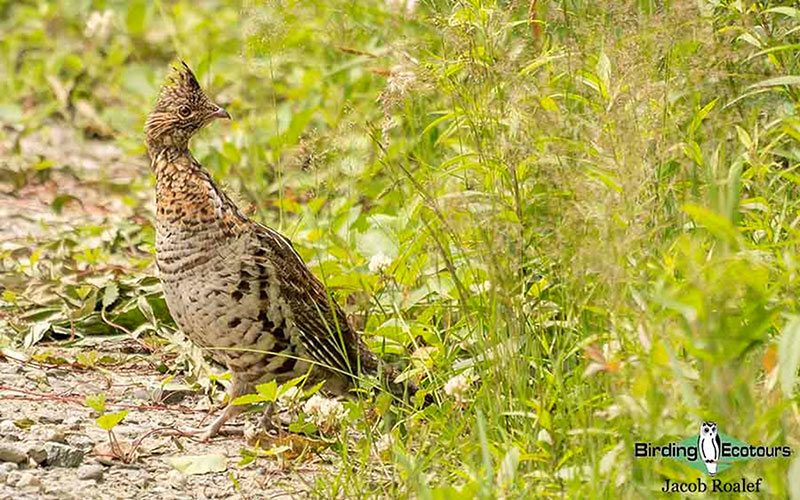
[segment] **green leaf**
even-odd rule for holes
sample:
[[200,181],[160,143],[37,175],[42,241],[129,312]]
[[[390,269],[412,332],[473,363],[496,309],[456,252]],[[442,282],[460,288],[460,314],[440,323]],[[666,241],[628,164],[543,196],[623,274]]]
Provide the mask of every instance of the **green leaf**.
[[610,86],[611,68],[611,61],[605,52],[601,52],[598,58],[597,67],[596,69],[598,78],[602,84],[601,91],[604,98],[608,99],[609,97],[608,90]]
[[715,106],[719,99],[720,98],[715,98],[697,112],[694,117],[691,123],[689,130],[689,134],[693,135],[705,119],[710,112]]
[[63,194],[56,197],[51,203],[51,207],[53,211],[59,214],[63,211],[63,207],[68,203],[72,201],[76,201],[80,202],[80,199],[72,195],[68,194]]
[[31,419],[26,417],[27,418],[22,418],[14,421],[14,425],[19,428],[24,430],[28,430],[29,429],[34,425],[37,423]]
[[39,342],[50,330],[52,326],[50,322],[46,321],[40,321],[31,326],[28,333],[25,337],[23,343],[24,347],[28,348]]
[[153,310],[151,306],[147,300],[144,296],[139,296],[137,299],[137,307],[146,319],[151,323],[155,325],[156,323],[156,318]]
[[257,392],[264,398],[263,401],[274,401],[277,399],[278,391],[276,380],[272,380],[264,384],[261,384],[256,387]]
[[104,309],[106,309],[111,305],[118,299],[119,295],[119,289],[116,283],[112,282],[105,287],[102,303]]
[[304,413],[300,413],[296,421],[291,423],[289,426],[289,431],[293,433],[298,434],[312,435],[317,431],[317,427],[313,422],[309,421]]
[[95,395],[87,395],[85,399],[85,404],[99,413],[103,414],[105,410],[106,399],[106,395],[103,393]]
[[126,19],[126,25],[131,35],[141,35],[144,31],[147,3],[143,0],[135,0],[129,3]]
[[555,100],[548,96],[542,96],[540,99],[540,104],[542,108],[548,111],[555,112],[559,111],[558,105]]
[[784,76],[772,78],[758,82],[749,86],[748,89],[763,87],[768,87],[786,85],[791,85],[800,86],[800,76],[792,75],[788,76]]
[[231,404],[236,406],[252,404],[270,401],[275,401],[266,399],[263,395],[257,394],[247,394],[234,399]]
[[217,472],[223,472],[227,470],[227,461],[225,456],[221,454],[208,454],[206,455],[197,455],[174,457],[170,458],[169,462],[171,466],[183,474],[188,475],[196,475]]
[[128,410],[124,410],[116,413],[112,413],[106,414],[101,416],[96,419],[96,424],[105,430],[110,430],[121,422],[128,414]]
[[764,13],[779,13],[790,17],[794,17],[800,20],[800,10],[791,7],[779,6],[780,7],[775,7],[764,10]]
[[447,485],[445,486],[439,486],[431,490],[431,496],[432,500],[460,500],[464,498],[473,498],[470,496],[465,494],[461,491],[452,486]]
[[277,396],[279,397],[287,392],[291,388],[296,386],[304,382],[307,378],[307,374],[295,378],[288,381],[282,384],[279,389]]
[[715,236],[723,240],[733,243],[737,241],[739,234],[735,227],[731,224],[729,220],[722,216],[704,207],[691,203],[686,203],[683,207],[684,212],[688,214],[697,224],[702,225],[711,233]]
[[312,387],[304,391],[304,395],[305,397],[309,397],[316,393],[321,389],[325,382],[324,380],[323,380]]
[[780,385],[784,396],[788,399],[792,397],[798,378],[798,369],[800,369],[800,316],[792,316],[788,324],[784,327],[780,337],[778,353],[779,379]]

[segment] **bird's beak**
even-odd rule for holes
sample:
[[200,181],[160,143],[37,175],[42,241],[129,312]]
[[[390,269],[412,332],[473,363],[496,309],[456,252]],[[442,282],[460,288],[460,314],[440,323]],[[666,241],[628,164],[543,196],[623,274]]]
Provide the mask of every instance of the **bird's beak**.
[[231,119],[231,117],[227,111],[221,107],[218,107],[218,109],[212,113],[211,113],[210,117],[214,119]]

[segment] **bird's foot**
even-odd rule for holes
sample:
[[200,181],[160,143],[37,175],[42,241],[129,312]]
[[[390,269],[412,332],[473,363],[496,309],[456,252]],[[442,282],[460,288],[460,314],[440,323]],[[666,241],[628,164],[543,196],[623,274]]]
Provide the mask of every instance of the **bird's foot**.
[[225,409],[222,414],[206,427],[190,429],[183,431],[181,431],[184,436],[192,437],[202,442],[206,442],[218,434],[219,434],[222,427],[228,420],[241,412],[243,408],[240,406],[236,406],[229,404]]
[[220,433],[220,426],[216,426],[215,423],[199,428],[191,428],[180,430],[180,435],[193,438],[201,442],[207,442],[213,437]]

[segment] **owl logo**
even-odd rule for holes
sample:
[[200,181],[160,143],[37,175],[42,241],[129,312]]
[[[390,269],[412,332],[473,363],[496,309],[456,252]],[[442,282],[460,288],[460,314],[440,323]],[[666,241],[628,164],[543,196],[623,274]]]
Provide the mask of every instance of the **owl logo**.
[[704,462],[708,473],[713,477],[717,472],[717,462],[721,453],[721,444],[716,423],[712,422],[703,422],[700,427],[700,433],[698,439],[697,446],[700,456]]

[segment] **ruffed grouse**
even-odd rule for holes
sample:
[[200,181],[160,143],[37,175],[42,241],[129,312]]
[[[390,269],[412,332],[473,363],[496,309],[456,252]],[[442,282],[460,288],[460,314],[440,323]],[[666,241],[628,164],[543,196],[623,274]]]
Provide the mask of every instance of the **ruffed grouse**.
[[[270,228],[248,219],[213,181],[209,173],[190,153],[187,142],[202,127],[217,118],[230,118],[229,114],[206,96],[189,67],[184,63],[161,90],[156,105],[146,120],[146,143],[157,180],[156,259],[168,307],[175,321],[192,341],[209,350],[213,358],[227,366],[232,374],[228,405],[220,417],[196,434],[204,440],[214,436],[226,421],[240,412],[243,407],[230,404],[235,398],[252,390],[255,384],[274,379],[280,382],[311,372],[313,378],[328,380],[326,385],[338,392],[351,386],[359,373],[376,374],[381,363],[352,329],[338,305],[332,300],[323,284],[312,274],[287,238]],[[393,394],[402,393],[402,387],[385,380]]]

